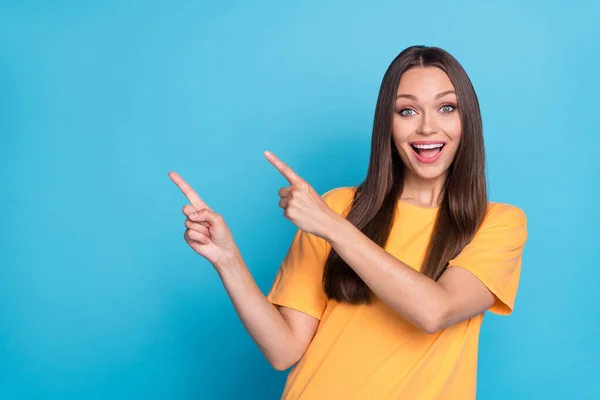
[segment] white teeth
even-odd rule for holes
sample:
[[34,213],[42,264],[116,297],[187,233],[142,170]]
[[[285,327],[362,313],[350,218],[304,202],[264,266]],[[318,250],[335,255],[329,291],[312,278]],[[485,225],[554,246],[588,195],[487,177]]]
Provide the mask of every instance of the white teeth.
[[411,146],[421,149],[428,149],[439,148],[443,147],[443,144],[417,144]]

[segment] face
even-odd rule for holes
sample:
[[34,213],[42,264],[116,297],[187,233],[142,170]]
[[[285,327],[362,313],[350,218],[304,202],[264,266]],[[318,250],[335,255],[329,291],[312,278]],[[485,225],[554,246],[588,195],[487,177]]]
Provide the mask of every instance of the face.
[[406,172],[412,178],[423,180],[444,180],[457,151],[461,136],[461,123],[458,111],[455,89],[446,73],[437,67],[415,67],[404,72],[399,83],[393,119],[393,135],[394,143],[406,168]]

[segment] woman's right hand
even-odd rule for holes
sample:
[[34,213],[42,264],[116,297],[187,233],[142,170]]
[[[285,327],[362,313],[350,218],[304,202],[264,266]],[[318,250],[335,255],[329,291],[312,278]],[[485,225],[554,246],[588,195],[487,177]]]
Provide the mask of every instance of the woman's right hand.
[[[243,260],[229,230],[222,217],[211,210],[179,175],[173,172],[168,175],[192,204],[184,207],[183,212],[187,216],[185,237],[187,242],[196,252],[209,260],[218,272],[225,288],[243,324],[267,359],[275,368],[282,371],[297,363],[308,347],[317,329],[319,320],[302,312],[286,307],[276,308],[264,295],[252,277]],[[228,273],[234,271],[238,273]]]
[[177,173],[171,172],[169,176],[173,182],[177,185],[192,205],[185,205],[182,212],[188,217],[185,221],[186,230],[184,234],[184,238],[190,247],[199,254],[207,259],[215,268],[219,268],[229,262],[233,261],[238,251],[231,233],[222,216],[214,212],[197,194],[187,182]]

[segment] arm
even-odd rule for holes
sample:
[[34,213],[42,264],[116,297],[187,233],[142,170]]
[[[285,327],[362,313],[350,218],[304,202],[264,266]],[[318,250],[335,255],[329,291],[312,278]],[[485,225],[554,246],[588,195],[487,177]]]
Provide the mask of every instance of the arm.
[[284,216],[289,219],[302,230],[325,239],[370,288],[375,294],[410,321],[426,332],[431,333],[481,313],[494,304],[495,297],[480,280],[469,272],[456,268],[448,268],[437,282],[421,274],[391,255],[367,237],[341,215],[331,210],[326,203],[305,180],[301,178],[288,166],[271,153],[264,153],[267,158],[289,182],[291,186],[280,190],[280,205],[284,210]]
[[272,153],[266,152],[265,156],[289,182],[290,186],[279,191],[280,205],[284,210],[284,215],[300,229],[324,239],[372,290],[375,294],[410,321],[426,332],[432,333],[480,314],[488,309],[501,314],[509,314],[512,309],[518,285],[521,263],[521,254],[527,237],[526,220],[524,213],[518,208],[506,205],[495,207],[493,219],[487,213],[483,224],[473,239],[455,259],[449,261],[449,266],[437,281],[432,280],[394,257],[368,238],[342,216],[334,212],[309,184]]
[[495,297],[479,279],[469,272],[460,268],[450,267],[445,271],[437,282],[413,269],[384,250],[346,220],[337,217],[328,232],[332,232],[326,239],[336,251],[372,290],[375,294],[419,328],[428,333],[434,333],[444,328],[470,318],[483,312],[494,304]]
[[285,307],[276,308],[260,291],[245,264],[229,230],[223,218],[208,206],[179,174],[173,172],[168,175],[181,190],[191,203],[184,206],[183,212],[186,216],[184,238],[191,248],[210,262],[218,273],[243,324],[268,360],[277,370],[284,370],[296,363],[306,350],[316,331],[319,320],[301,312]]
[[297,362],[302,356],[308,347],[316,331],[319,320],[301,312],[285,307],[279,307],[279,309],[266,298],[256,284],[238,251],[238,253],[234,259],[223,266],[216,266],[225,288],[242,323],[261,351],[273,367],[278,370],[286,370]]
[[432,333],[480,314],[489,309],[496,314],[506,315],[512,312],[518,287],[523,249],[528,236],[526,216],[521,209],[505,204],[495,204],[489,208],[483,223],[469,244],[454,258],[449,261],[449,266],[439,279],[435,281],[414,270],[379,247],[351,224],[338,218],[328,219],[325,237],[340,255],[378,296],[406,318],[428,333]]

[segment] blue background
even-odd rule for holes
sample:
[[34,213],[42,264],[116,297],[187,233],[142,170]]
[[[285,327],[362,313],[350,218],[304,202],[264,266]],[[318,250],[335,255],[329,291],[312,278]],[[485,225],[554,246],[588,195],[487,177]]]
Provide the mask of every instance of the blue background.
[[515,1],[487,3],[472,1],[382,2],[150,1],[106,2],[103,1],[4,1],[0,5],[0,161],[1,168],[0,317],[0,398],[66,399],[277,399],[286,375],[272,370],[242,327],[212,266],[183,241],[185,199],[166,174],[179,171],[228,223],[248,265],[262,290],[267,292],[296,229],[280,212],[277,191],[286,182],[261,154],[271,149],[322,193],[334,187],[358,184],[366,174],[373,114],[381,77],[392,60],[403,48],[415,44],[437,45],[451,52],[467,70],[479,95],[484,121],[491,199],[519,205],[527,212],[530,232],[515,313],[509,318],[487,315],[481,334],[478,399],[600,399],[597,367],[600,353],[599,257],[599,225],[598,96],[600,89],[600,7],[589,2]]

